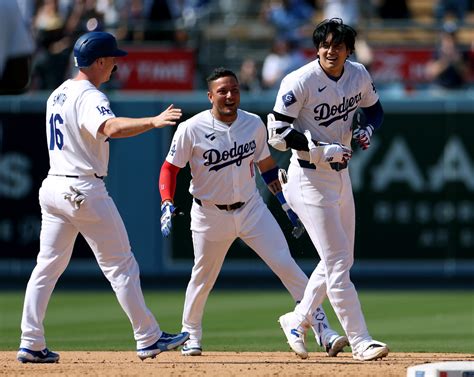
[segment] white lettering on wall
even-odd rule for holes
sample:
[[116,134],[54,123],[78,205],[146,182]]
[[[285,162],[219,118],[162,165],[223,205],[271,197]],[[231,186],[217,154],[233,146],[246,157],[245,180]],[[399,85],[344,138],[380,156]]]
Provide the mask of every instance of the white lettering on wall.
[[168,81],[172,80],[180,82],[187,80],[187,69],[188,65],[186,61],[175,61],[167,63],[163,62],[142,61],[137,66],[138,80],[142,82],[147,82],[151,80],[156,81]]
[[[474,163],[471,158],[461,139],[457,136],[451,136],[447,141],[435,165],[431,166],[422,166],[418,163],[405,140],[400,136],[393,139],[390,145],[380,158],[380,162],[369,171],[372,179],[370,189],[376,192],[382,192],[390,188],[391,184],[405,184],[407,188],[414,192],[442,192],[448,183],[463,183],[468,191],[474,191]],[[375,141],[368,150],[355,154],[350,163],[350,169],[353,189],[355,192],[363,190],[366,183],[367,166],[373,161],[375,154],[380,155],[379,146]]]
[[393,183],[405,183],[414,191],[418,192],[424,190],[424,183],[423,176],[418,166],[405,141],[400,137],[396,137],[393,141],[379,165],[373,169],[372,179],[373,190],[379,192],[386,189]]
[[10,152],[0,156],[0,197],[4,197],[14,199],[20,199],[28,195],[32,188],[32,179],[29,173],[31,167],[31,163],[28,157],[22,154],[14,152]]
[[453,222],[469,224],[474,222],[474,202],[466,201],[455,202],[447,200],[435,201],[422,200],[420,201],[398,200],[394,201],[384,200],[379,200],[374,202],[373,210],[374,212],[373,218],[379,223],[390,223],[394,222],[399,223],[412,223],[423,224],[433,223],[443,225],[448,225]]
[[429,174],[431,191],[441,191],[446,183],[451,182],[463,182],[469,191],[474,191],[474,169],[473,164],[461,141],[456,135],[450,138],[445,146],[443,153],[436,165],[430,169]]

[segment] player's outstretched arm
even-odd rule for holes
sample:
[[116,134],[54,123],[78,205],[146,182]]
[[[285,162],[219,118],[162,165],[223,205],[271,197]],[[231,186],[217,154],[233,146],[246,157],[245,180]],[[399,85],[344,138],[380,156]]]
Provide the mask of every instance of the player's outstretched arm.
[[257,164],[261,173],[262,178],[265,182],[269,188],[270,192],[276,196],[294,227],[292,233],[295,238],[298,238],[304,233],[305,229],[303,225],[295,212],[291,209],[287,203],[282,191],[281,181],[279,178],[279,171],[284,169],[279,169],[272,157],[270,156]]
[[135,136],[155,128],[161,128],[167,126],[174,126],[181,117],[182,113],[181,109],[175,108],[171,104],[168,108],[158,115],[154,117],[142,118],[135,118],[117,117],[106,120],[99,129],[99,132],[111,138],[123,138]]
[[172,126],[176,125],[176,122],[181,118],[182,114],[182,110],[179,108],[175,108],[172,103],[169,107],[160,114],[150,119],[154,129],[155,128],[161,128],[167,126]]

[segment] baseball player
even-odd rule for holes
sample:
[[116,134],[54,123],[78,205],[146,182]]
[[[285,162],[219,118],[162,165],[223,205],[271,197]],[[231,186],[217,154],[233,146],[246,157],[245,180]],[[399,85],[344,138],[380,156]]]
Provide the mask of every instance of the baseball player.
[[103,180],[107,173],[109,153],[109,138],[131,137],[153,129],[176,124],[181,115],[181,110],[170,106],[159,115],[147,118],[131,118],[115,117],[107,98],[97,87],[109,80],[112,73],[117,69],[116,58],[128,54],[118,48],[115,38],[110,34],[103,32],[91,32],[83,35],[76,42],[74,48],[74,59],[79,71],[75,78],[67,80],[54,91],[47,101],[46,120],[46,131],[50,162],[50,169],[39,191],[39,197],[42,213],[39,255],[26,289],[21,326],[22,330],[20,348],[16,356],[20,362],[51,363],[59,361],[59,355],[46,349],[43,322],[48,303],[56,282],[69,263],[75,240],[80,231],[91,248],[102,271],[110,283],[122,308],[130,319],[137,345],[137,354],[140,359],[153,358],[162,351],[176,348],[188,339],[189,333],[169,334],[161,330],[150,310],[146,307],[139,280],[139,267],[131,251],[127,233],[116,206],[108,194]]
[[[276,274],[296,301],[302,298],[308,278],[292,258],[284,235],[256,188],[254,164],[256,164],[270,191],[277,196],[295,228],[293,234],[298,238],[304,229],[293,211],[289,209],[283,196],[278,178],[278,169],[268,150],[266,128],[258,116],[239,109],[240,91],[237,77],[232,71],[217,67],[208,78],[208,96],[213,108],[201,112],[179,125],[172,141],[170,149],[160,173],[159,188],[162,199],[161,229],[164,236],[168,236],[172,227],[172,218],[178,211],[173,203],[177,173],[189,162],[192,178],[189,191],[193,197],[191,213],[191,227],[195,258],[190,281],[187,288],[183,314],[182,331],[190,332],[190,338],[182,348],[182,354],[188,356],[202,355],[202,320],[206,300],[216,280],[228,250],[236,238],[240,238],[257,253]],[[339,335],[330,327],[323,309],[315,306],[310,321],[319,344],[325,347],[329,356],[336,356],[348,343],[347,337]]]
[[[286,76],[282,81],[272,113],[268,115],[269,143],[278,150],[292,149],[287,184],[282,188],[289,205],[302,221],[321,259],[311,276],[303,298],[294,311],[281,316],[279,322],[290,344],[297,354],[304,357],[307,353],[304,341],[304,335],[310,323],[311,315],[327,295],[350,342],[354,359],[366,361],[386,357],[389,351],[386,344],[373,340],[368,332],[357,294],[349,274],[353,261],[355,229],[355,211],[350,178],[347,167],[352,154],[350,147],[352,137],[364,151],[368,148],[374,131],[380,127],[383,119],[383,111],[371,77],[363,65],[346,60],[354,50],[356,31],[338,19],[332,19],[321,22],[314,30],[313,41],[318,53],[318,58]],[[351,125],[354,113],[358,108],[362,109],[367,122],[358,124],[353,131]]]

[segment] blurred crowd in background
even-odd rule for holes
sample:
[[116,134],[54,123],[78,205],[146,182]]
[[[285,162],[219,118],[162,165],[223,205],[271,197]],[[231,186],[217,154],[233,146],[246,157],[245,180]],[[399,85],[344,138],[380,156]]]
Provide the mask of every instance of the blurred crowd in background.
[[[283,75],[315,58],[307,51],[314,51],[311,45],[311,36],[316,24],[326,18],[338,17],[358,31],[356,53],[351,58],[359,61],[371,69],[375,53],[374,46],[390,46],[399,47],[405,43],[388,33],[384,34],[387,30],[411,35],[407,43],[411,47],[420,45],[433,47],[433,55],[424,68],[425,84],[450,89],[473,87],[474,57],[474,0],[234,0],[10,0],[17,2],[23,19],[34,40],[29,91],[52,90],[72,74],[73,66],[71,55],[73,45],[78,36],[88,31],[101,30],[114,34],[122,46],[158,46],[193,49],[196,53],[196,89],[205,88],[205,77],[216,63],[238,71],[243,91],[257,91],[277,88]],[[433,40],[417,40],[417,30],[429,32]],[[212,50],[210,45],[215,43],[219,51]],[[254,38],[249,30],[254,30]],[[375,39],[379,35],[382,41]]]

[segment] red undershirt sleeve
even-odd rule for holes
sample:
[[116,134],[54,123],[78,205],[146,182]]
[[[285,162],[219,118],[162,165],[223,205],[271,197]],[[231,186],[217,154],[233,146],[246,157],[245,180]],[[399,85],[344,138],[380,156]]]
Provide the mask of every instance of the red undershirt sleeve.
[[161,168],[159,179],[159,190],[162,200],[162,204],[166,200],[174,201],[173,200],[176,188],[177,175],[180,169],[180,168],[172,164],[165,160]]

